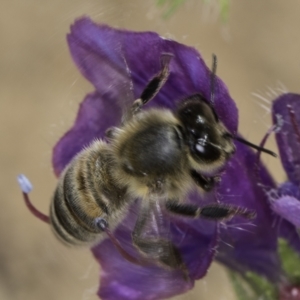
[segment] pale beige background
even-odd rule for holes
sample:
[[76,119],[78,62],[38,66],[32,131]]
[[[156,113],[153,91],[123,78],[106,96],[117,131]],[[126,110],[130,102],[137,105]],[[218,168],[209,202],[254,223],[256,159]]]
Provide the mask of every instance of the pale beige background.
[[[24,205],[15,178],[20,171],[26,173],[35,186],[31,195],[34,202],[41,210],[47,212],[50,198],[56,183],[50,164],[51,150],[54,144],[72,123],[79,103],[86,93],[92,90],[92,86],[83,79],[71,61],[65,40],[70,25],[76,17],[86,14],[101,22],[136,30],[153,30],[193,46],[200,50],[207,63],[211,64],[211,53],[217,53],[219,61],[218,73],[227,84],[240,109],[240,130],[249,140],[258,143],[269,124],[269,115],[258,103],[264,103],[250,93],[257,92],[267,98],[272,98],[269,88],[275,89],[281,86],[280,81],[289,91],[300,92],[300,2],[276,0],[232,0],[228,25],[224,26],[216,18],[218,14],[214,6],[203,6],[200,0],[187,0],[185,5],[167,21],[160,18],[160,12],[154,6],[155,0],[55,0],[49,1],[27,0],[2,0],[0,7],[0,140],[0,165],[1,169],[0,188],[0,299],[27,300],[65,300],[98,299],[94,294],[98,285],[98,266],[94,262],[88,250],[70,250],[61,245],[52,235],[48,227],[31,216]],[[197,284],[197,288],[190,293],[175,299],[230,300],[234,297],[223,269],[214,264],[206,278]],[[283,181],[284,177],[278,160],[265,156],[266,161],[275,174],[276,179]],[[275,150],[274,144],[269,143],[270,147]]]

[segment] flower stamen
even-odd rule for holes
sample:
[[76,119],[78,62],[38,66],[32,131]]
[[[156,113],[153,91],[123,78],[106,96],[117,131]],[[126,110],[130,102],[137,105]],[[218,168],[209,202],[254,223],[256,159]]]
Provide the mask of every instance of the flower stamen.
[[28,178],[25,175],[21,174],[17,176],[17,178],[19,185],[22,191],[24,200],[30,212],[36,217],[46,223],[50,224],[50,220],[49,216],[46,215],[39,211],[32,203],[29,197],[29,193],[30,193],[32,189],[32,185]]

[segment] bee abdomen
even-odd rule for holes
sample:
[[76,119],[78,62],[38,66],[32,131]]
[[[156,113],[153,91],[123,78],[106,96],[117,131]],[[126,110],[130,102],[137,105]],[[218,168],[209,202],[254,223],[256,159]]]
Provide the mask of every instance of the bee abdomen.
[[[110,177],[109,170],[111,167],[111,162],[107,145],[103,142],[97,141],[92,146],[87,149],[82,151],[67,168],[60,180],[53,199],[51,207],[51,219],[54,230],[61,240],[69,244],[75,244],[94,243],[103,237],[103,233],[96,223],[97,218],[103,218],[109,223],[111,219],[112,211],[120,200],[125,198],[125,189],[122,189],[115,184],[113,184],[114,180]],[[112,188],[113,190],[109,197],[106,195]],[[118,195],[117,199],[113,198]]]
[[85,215],[78,210],[76,210],[76,206],[72,205],[80,200],[80,196],[73,199],[74,198],[67,199],[67,197],[64,189],[65,177],[64,177],[62,182],[58,186],[53,199],[51,206],[51,220],[53,228],[57,235],[61,239],[68,244],[83,244],[88,243],[90,244],[101,238],[100,234],[101,232],[100,230],[96,231],[91,229],[91,219],[89,215]]
[[50,211],[51,223],[54,230],[59,239],[68,244],[77,245],[89,243],[93,243],[98,237],[97,235],[91,232],[86,230],[74,215],[72,211],[68,207],[64,198],[63,191],[63,187],[59,186],[56,191],[52,202]]

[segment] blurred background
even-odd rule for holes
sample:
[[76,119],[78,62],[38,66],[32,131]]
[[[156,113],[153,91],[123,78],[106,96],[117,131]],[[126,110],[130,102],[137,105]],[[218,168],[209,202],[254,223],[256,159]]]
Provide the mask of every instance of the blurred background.
[[[83,15],[91,16],[95,21],[139,31],[147,30],[156,31],[165,36],[195,47],[200,51],[206,63],[210,66],[212,53],[217,54],[219,63],[217,73],[226,83],[239,108],[240,114],[240,130],[247,139],[258,144],[270,124],[269,101],[284,90],[300,92],[299,80],[300,68],[300,2],[275,0],[231,0],[227,23],[221,21],[218,4],[213,0],[205,4],[200,0],[187,0],[168,20],[162,17],[164,10],[156,5],[156,0],[56,0],[48,1],[26,0],[2,0],[0,12],[1,34],[0,59],[0,164],[1,168],[0,189],[0,299],[45,300],[95,300],[98,286],[99,270],[89,250],[67,249],[55,239],[48,227],[30,214],[24,204],[16,180],[17,173],[25,173],[35,186],[31,196],[36,206],[44,212],[48,212],[48,207],[56,182],[51,165],[51,153],[53,145],[72,124],[79,104],[87,92],[93,91],[93,87],[79,74],[70,57],[65,38],[73,19]],[[178,300],[189,299],[218,300],[235,299],[224,268],[214,263],[207,276],[196,284],[196,288],[188,294],[174,298]],[[265,161],[279,182],[283,181],[284,176],[278,159],[264,156]],[[270,140],[267,146],[276,152],[274,141]]]

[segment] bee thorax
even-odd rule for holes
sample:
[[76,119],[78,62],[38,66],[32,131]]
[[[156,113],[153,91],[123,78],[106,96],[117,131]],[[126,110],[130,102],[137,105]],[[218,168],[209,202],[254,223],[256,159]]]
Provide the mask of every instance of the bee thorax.
[[140,176],[152,176],[159,177],[159,174],[164,175],[178,171],[178,164],[182,159],[182,151],[180,141],[177,136],[176,132],[173,127],[167,125],[163,126],[152,126],[138,132],[130,139],[129,139],[123,144],[120,152],[123,170],[131,175]]

